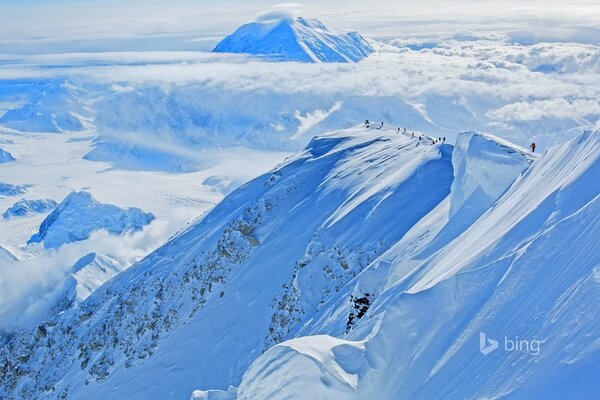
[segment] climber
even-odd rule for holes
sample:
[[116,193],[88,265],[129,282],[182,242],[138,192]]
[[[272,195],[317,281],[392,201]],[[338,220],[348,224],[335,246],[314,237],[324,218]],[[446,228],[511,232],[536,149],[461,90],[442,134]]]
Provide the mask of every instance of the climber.
[[383,127],[384,123],[382,121],[381,124],[377,129],[379,130]]
[[366,292],[363,297],[356,297],[352,295],[350,297],[351,308],[349,313],[347,322],[346,327],[346,334],[352,329],[355,319],[361,319],[365,315],[371,305],[370,294]]
[[443,142],[441,143],[445,143],[446,138],[444,136],[443,138]]
[[366,120],[365,121],[365,125],[367,128],[370,124],[370,123],[368,119]]
[[530,147],[532,152],[535,152],[536,145],[534,141],[533,143],[531,143]]
[[414,132],[412,132],[411,139],[415,138],[414,137]]
[[401,130],[398,126],[397,133],[397,134],[400,133],[400,129]]

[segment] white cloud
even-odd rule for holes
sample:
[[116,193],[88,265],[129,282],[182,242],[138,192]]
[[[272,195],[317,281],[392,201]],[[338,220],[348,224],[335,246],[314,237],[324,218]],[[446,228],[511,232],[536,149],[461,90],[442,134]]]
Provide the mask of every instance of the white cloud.
[[258,14],[255,20],[258,22],[267,22],[284,19],[294,19],[302,14],[304,7],[301,3],[281,3],[276,5],[275,5],[269,9]]
[[600,101],[593,99],[580,99],[569,101],[563,98],[528,102],[517,102],[505,105],[499,109],[488,112],[488,118],[506,123],[513,121],[533,121],[545,118],[581,118],[592,115],[600,115]]

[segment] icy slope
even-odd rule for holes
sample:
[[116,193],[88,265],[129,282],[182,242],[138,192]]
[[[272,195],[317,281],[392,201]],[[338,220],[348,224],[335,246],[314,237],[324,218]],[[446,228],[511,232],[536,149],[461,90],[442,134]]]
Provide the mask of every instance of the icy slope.
[[[390,130],[369,130],[359,127],[340,132],[333,132],[313,140],[302,153],[290,158],[270,173],[256,179],[236,190],[204,218],[145,259],[102,286],[78,307],[65,312],[36,330],[15,336],[3,350],[0,361],[4,365],[1,386],[6,398],[51,398],[61,395],[71,398],[188,398],[196,387],[223,388],[239,383],[243,373],[254,359],[274,343],[294,336],[301,326],[318,315],[322,306],[347,283],[449,195],[452,178],[451,145],[432,146],[427,139],[420,143]],[[26,361],[14,354],[28,354]]]
[[122,209],[113,205],[100,204],[88,193],[83,191],[70,193],[47,218],[41,224],[38,233],[32,236],[28,243],[43,242],[46,248],[59,247],[66,243],[87,239],[92,232],[96,230],[104,229],[113,234],[120,234],[126,231],[135,231],[140,230],[155,218],[151,213],[145,213],[137,208]]
[[[238,391],[239,399],[260,398],[401,398],[434,399],[461,398],[570,399],[593,398],[600,388],[597,377],[600,366],[600,322],[597,317],[600,310],[600,249],[597,245],[600,228],[600,200],[597,182],[600,178],[600,132],[585,132],[572,141],[550,151],[512,184],[496,203],[466,231],[385,289],[349,336],[350,341],[312,336],[283,343],[258,358],[246,374]],[[312,330],[341,332],[349,307],[339,301]],[[403,258],[369,266],[361,275],[371,275],[370,280],[386,281],[390,270],[405,269]],[[297,378],[299,369],[305,373]]]
[[294,18],[286,18],[270,21],[262,21],[250,23],[242,26],[233,33],[225,38],[215,47],[214,52],[245,53],[267,56],[284,61],[319,62],[356,62],[366,57],[374,51],[367,41],[356,32],[352,32],[336,34],[328,30],[322,23],[314,19]]

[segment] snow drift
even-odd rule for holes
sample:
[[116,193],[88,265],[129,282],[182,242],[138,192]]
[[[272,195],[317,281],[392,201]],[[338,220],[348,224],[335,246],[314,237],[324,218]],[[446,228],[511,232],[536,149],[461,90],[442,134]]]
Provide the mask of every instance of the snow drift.
[[333,33],[318,20],[296,17],[254,22],[242,26],[233,33],[225,38],[214,48],[213,52],[246,53],[265,56],[284,61],[317,62],[356,62],[366,57],[374,51],[371,45],[357,32],[351,32],[340,34]]

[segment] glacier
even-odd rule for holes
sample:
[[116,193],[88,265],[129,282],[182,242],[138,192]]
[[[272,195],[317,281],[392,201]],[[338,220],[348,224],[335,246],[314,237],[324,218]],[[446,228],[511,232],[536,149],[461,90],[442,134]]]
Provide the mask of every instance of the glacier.
[[218,43],[212,52],[221,53],[245,53],[263,56],[282,61],[317,62],[357,62],[374,52],[373,47],[359,34],[355,31],[337,34],[330,31],[326,26],[316,19],[307,19],[300,17],[289,17],[280,19],[253,22],[242,26]]
[[120,234],[126,231],[138,231],[151,222],[155,217],[150,213],[146,213],[137,208],[122,209],[114,205],[100,204],[87,192],[71,192],[58,206],[53,212],[48,215],[41,224],[38,232],[31,237],[28,243],[34,243],[43,242],[45,248],[55,248],[67,243],[87,239],[93,231],[103,229],[113,234]]
[[[594,391],[593,374],[583,370],[597,359],[593,336],[597,333],[598,252],[594,242],[599,230],[596,208],[600,137],[598,132],[586,132],[540,157],[494,136],[478,132],[462,133],[455,147],[418,132],[415,138],[384,127],[381,131],[360,126],[320,135],[274,169],[235,190],[205,216],[138,263],[101,286],[85,300],[32,330],[15,334],[1,351],[0,393],[7,398],[101,398],[112,397],[241,398],[321,397],[326,398],[479,398],[511,393],[521,397],[575,398],[584,394],[563,380],[580,371],[584,390]],[[480,331],[497,340],[503,336],[544,340],[538,358],[523,352],[496,352],[486,357],[478,352]],[[350,299],[370,293],[369,309],[348,324],[354,305]]]

